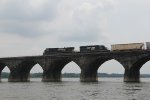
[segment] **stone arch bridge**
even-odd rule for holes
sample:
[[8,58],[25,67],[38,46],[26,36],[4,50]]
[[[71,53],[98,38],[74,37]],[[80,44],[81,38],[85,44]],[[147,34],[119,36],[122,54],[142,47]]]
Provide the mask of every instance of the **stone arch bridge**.
[[145,65],[145,63],[150,60],[150,51],[142,50],[144,51],[116,51],[96,52],[83,52],[63,53],[57,53],[50,55],[33,56],[15,57],[4,58],[0,58],[0,76],[2,71],[7,65],[8,69],[9,67],[10,73],[8,81],[11,82],[25,82],[30,81],[30,71],[35,64],[39,64],[42,67],[43,71],[42,81],[45,82],[54,82],[61,81],[61,72],[65,65],[71,62],[72,61],[74,62],[80,67],[81,71],[80,77],[80,81],[85,82],[89,82],[98,81],[97,72],[98,68],[105,62],[109,60],[113,59],[117,61],[122,65],[125,70],[124,75],[124,81],[127,82],[139,82],[140,80],[140,69],[144,63]]

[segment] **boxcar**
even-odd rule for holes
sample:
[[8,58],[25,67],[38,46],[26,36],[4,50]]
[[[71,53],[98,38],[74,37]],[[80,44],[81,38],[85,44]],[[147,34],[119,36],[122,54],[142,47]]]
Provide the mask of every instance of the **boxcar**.
[[132,43],[128,44],[117,44],[111,45],[111,50],[113,51],[117,51],[130,50],[141,50],[145,49],[144,43]]
[[146,49],[149,50],[150,50],[150,42],[146,42]]

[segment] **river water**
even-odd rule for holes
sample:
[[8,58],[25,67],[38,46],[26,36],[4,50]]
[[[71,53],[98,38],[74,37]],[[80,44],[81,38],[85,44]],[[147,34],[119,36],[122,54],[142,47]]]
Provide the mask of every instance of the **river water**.
[[11,83],[4,79],[0,84],[0,100],[150,100],[150,80],[149,78],[141,79],[143,81],[139,83],[125,83],[122,78],[101,78],[100,77],[99,82],[95,82],[87,83],[79,82],[79,79],[73,78],[66,78],[61,82],[43,82],[39,81],[42,79],[31,79],[31,82],[17,83]]

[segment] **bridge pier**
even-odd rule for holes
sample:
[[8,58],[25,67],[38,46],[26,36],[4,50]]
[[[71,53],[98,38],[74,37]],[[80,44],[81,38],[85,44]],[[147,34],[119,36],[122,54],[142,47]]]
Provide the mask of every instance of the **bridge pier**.
[[51,60],[53,59],[47,59],[45,64],[43,65],[43,69],[44,69],[42,81],[45,82],[58,82],[62,81],[61,72],[61,71],[65,65],[69,62],[71,61],[67,59],[57,59]]
[[2,70],[4,69],[5,65],[0,63],[0,81],[1,83],[1,78]]
[[10,70],[10,74],[8,80],[10,82],[29,82],[30,80],[30,72],[31,68],[35,65],[35,62],[31,61],[25,61],[19,62],[20,61],[12,63],[9,64]]
[[101,64],[102,64],[106,61],[108,60],[108,59],[91,56],[87,56],[89,57],[81,57],[75,62],[80,66],[81,70],[80,81],[83,82],[97,82],[98,80],[97,71]]
[[124,82],[140,82],[140,71],[139,70],[135,70],[129,69],[131,70],[126,69],[124,75]]
[[42,81],[45,82],[60,82],[61,80],[61,72],[52,70],[48,70],[50,71],[45,71],[43,72],[43,76]]
[[98,81],[97,72],[98,71],[93,71],[89,70],[85,71],[86,70],[81,70],[80,81],[83,82],[97,82]]
[[125,69],[124,76],[124,82],[140,82],[140,68],[142,64],[140,63],[142,62],[140,62],[138,57],[133,57],[135,56],[131,57],[133,56],[129,57],[122,57],[117,60],[123,65]]
[[8,80],[10,82],[29,82],[30,80],[29,74],[27,73],[19,73],[18,71],[14,70],[12,72],[11,70]]

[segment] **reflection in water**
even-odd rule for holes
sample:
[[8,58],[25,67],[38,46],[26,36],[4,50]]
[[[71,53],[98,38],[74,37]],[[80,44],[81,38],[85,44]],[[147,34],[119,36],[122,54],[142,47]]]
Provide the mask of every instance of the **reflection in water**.
[[148,98],[150,97],[149,93],[146,93],[150,90],[148,89],[150,85],[150,79],[146,79],[145,82],[135,83],[125,83],[124,86],[125,93],[129,100],[150,100]]
[[3,100],[149,100],[150,96],[149,92],[150,90],[150,79],[145,79],[143,82],[139,83],[124,83],[122,80],[122,78],[101,78],[99,82],[95,82],[85,83],[79,82],[79,79],[71,78],[73,79],[69,79],[65,78],[67,79],[63,79],[63,82],[41,82],[41,79],[30,79],[32,80],[31,82],[19,83],[10,83],[5,80],[4,81],[0,83],[0,99]]
[[142,82],[141,84],[139,83],[129,83],[131,84],[127,83],[126,83],[124,87],[125,93],[129,100],[134,100],[138,99],[136,95],[137,95],[138,92],[139,94],[142,89]]

